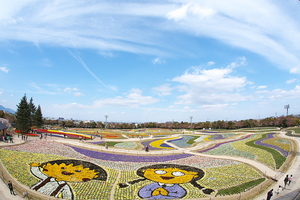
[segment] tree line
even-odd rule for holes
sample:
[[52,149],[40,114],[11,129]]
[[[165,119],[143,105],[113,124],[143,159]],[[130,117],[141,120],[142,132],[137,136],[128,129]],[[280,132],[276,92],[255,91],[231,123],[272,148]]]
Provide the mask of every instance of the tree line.
[[183,129],[191,129],[195,130],[204,129],[235,129],[242,128],[265,127],[284,127],[300,126],[300,115],[291,115],[276,117],[270,117],[262,119],[250,119],[244,120],[228,121],[220,120],[212,122],[208,121],[204,122],[191,123],[182,121],[177,123],[176,121],[160,123],[156,122],[134,123],[125,123],[111,122],[107,123],[101,122],[86,122],[74,120],[67,120],[49,119],[43,118],[41,108],[38,104],[37,108],[33,102],[32,96],[28,102],[25,94],[17,106],[17,111],[15,115],[0,111],[0,118],[8,119],[10,123],[16,123],[16,129],[23,133],[27,133],[34,127],[40,128],[44,125],[56,126],[60,126],[63,128],[71,127],[86,128],[98,128],[102,129],[106,128],[113,129],[126,129],[149,128]]
[[103,122],[88,122],[86,123],[82,121],[70,120],[47,119],[43,120],[45,125],[56,126],[60,126],[63,128],[76,128],[74,127],[81,128],[97,128],[104,129],[105,127],[109,129],[129,129],[152,128],[179,129],[191,129],[195,130],[204,129],[236,129],[243,128],[266,127],[280,127],[284,128],[288,127],[299,126],[300,124],[300,116],[292,115],[275,117],[270,117],[263,119],[251,119],[235,121],[228,121],[220,120],[212,122],[208,121],[204,122],[191,123],[187,122],[169,122],[159,123],[155,122],[135,123],[127,123],[109,122],[107,125]]

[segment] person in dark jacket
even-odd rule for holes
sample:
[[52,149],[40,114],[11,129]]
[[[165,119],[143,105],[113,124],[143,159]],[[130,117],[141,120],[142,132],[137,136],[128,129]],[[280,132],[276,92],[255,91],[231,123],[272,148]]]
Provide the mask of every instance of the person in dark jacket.
[[12,195],[16,195],[14,192],[13,186],[10,180],[8,183],[8,187],[10,191],[10,192]]

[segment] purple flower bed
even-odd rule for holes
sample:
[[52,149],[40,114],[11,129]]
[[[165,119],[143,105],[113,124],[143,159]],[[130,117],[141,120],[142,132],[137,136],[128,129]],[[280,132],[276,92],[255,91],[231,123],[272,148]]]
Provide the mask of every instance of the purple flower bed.
[[86,149],[79,148],[77,147],[69,146],[77,152],[90,157],[92,158],[110,161],[132,162],[162,162],[180,159],[182,158],[186,158],[194,155],[191,154],[182,154],[168,155],[162,156],[164,155],[156,156],[138,156],[128,155],[116,154],[100,152]]
[[208,151],[218,147],[224,144],[238,141],[246,139],[250,137],[251,136],[253,135],[248,135],[240,139],[233,140],[220,143],[216,144],[209,148],[203,150],[197,151],[200,153],[204,153]]
[[255,143],[255,144],[268,147],[271,148],[272,148],[278,151],[285,157],[286,157],[290,154],[287,151],[278,146],[265,143],[262,141],[269,139],[274,138],[274,134],[276,133],[271,133],[267,135],[267,137],[260,140],[257,140]]

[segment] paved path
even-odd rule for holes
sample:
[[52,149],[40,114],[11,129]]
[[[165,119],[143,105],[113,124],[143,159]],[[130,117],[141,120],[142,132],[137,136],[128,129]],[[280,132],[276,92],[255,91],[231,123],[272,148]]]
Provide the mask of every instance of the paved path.
[[[279,195],[274,194],[272,200],[292,200],[296,197],[300,190],[300,157],[299,148],[297,151],[297,156],[289,170],[284,174],[275,171],[271,169],[265,165],[250,159],[244,158],[239,157],[238,159],[231,156],[214,155],[202,154],[192,151],[197,149],[197,147],[185,148],[178,148],[176,145],[176,150],[172,150],[164,151],[155,150],[147,152],[143,151],[118,149],[115,148],[111,149],[107,149],[98,145],[94,145],[89,143],[88,141],[82,142],[72,139],[65,139],[53,137],[48,137],[47,140],[51,141],[51,140],[62,143],[84,147],[88,147],[90,149],[94,149],[118,153],[125,153],[137,155],[162,154],[178,153],[195,154],[203,156],[219,158],[227,159],[236,160],[247,163],[255,167],[268,176],[277,178],[279,182],[277,182],[269,188],[269,190],[273,188],[275,192],[279,185],[283,185],[283,180],[286,174],[290,175],[292,174],[294,178],[291,184],[284,189]],[[0,178],[0,200],[16,200],[25,199],[18,195],[16,196],[11,195],[8,188],[6,183],[4,183]],[[8,143],[0,142],[0,146],[3,146],[19,144],[24,142],[19,138],[15,137],[15,143]],[[266,200],[266,192],[258,196],[254,200]],[[281,132],[282,137],[287,137],[291,139],[295,139],[298,144],[298,149],[300,145],[300,138],[290,137],[286,136]],[[139,141],[139,138],[128,138],[130,139],[125,139],[125,141]],[[96,141],[105,141],[105,139],[101,140],[97,138]],[[37,139],[36,137],[28,139]],[[172,145],[171,142],[167,144]],[[106,141],[112,141],[111,139]],[[121,141],[120,139],[116,141]]]
[[[272,200],[296,200],[295,197],[298,196],[297,200],[299,200],[300,198],[299,194],[300,190],[300,154],[299,150],[300,144],[300,138],[298,137],[289,137],[285,135],[284,136],[284,132],[281,132],[281,136],[286,138],[293,139],[297,142],[298,146],[296,158],[295,158],[293,163],[286,173],[279,177],[277,182],[271,186],[268,190],[273,189],[275,190],[273,191],[277,191],[279,185],[284,186],[284,179],[286,175],[293,175],[293,179],[292,183],[288,186],[281,192],[278,195],[276,194],[273,195]],[[254,199],[257,200],[265,200],[267,196],[267,191],[263,194]]]

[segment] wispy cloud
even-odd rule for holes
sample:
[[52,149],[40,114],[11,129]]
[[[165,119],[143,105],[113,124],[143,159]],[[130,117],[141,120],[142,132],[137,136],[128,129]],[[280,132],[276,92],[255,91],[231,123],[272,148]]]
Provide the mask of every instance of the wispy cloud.
[[290,84],[297,81],[297,79],[289,79],[291,80],[287,80],[286,83],[289,84]]
[[5,72],[3,73],[8,73],[9,71],[10,70],[6,67],[0,67],[0,71]]
[[78,88],[74,88],[68,87],[62,90],[65,92],[70,93],[71,93],[75,96],[82,96],[83,95],[81,92],[80,93]]
[[71,54],[85,69],[88,73],[92,75],[95,80],[100,83],[103,87],[109,91],[112,91],[114,94],[114,91],[110,88],[112,87],[108,87],[105,83],[104,85],[104,82],[99,79],[98,76],[95,75],[92,71],[86,64],[79,55],[72,53]]
[[[219,40],[230,45],[249,50],[264,57],[280,66],[289,69],[299,66],[300,60],[296,52],[299,52],[300,48],[291,40],[300,41],[300,27],[297,25],[296,18],[292,18],[283,10],[281,6],[268,0],[262,0],[258,2],[247,0],[240,1],[236,0],[212,2],[208,0],[188,2],[183,0],[178,2],[182,3],[181,7],[169,12],[168,16],[170,20],[174,20],[176,26],[172,26],[179,30],[183,30],[197,36],[205,36]],[[295,7],[295,13],[297,8]]]
[[165,62],[166,61],[160,58],[154,58],[152,61],[153,64],[164,64]]
[[[167,55],[174,51],[182,52],[182,46],[175,47],[167,42],[168,34],[184,33],[198,37],[205,36],[239,48],[246,49],[264,57],[280,66],[289,69],[293,73],[299,73],[300,59],[298,55],[300,48],[294,41],[300,41],[300,29],[296,20],[300,17],[296,6],[287,13],[279,2],[274,2],[267,0],[254,1],[250,0],[229,0],[225,2],[205,0],[201,1],[191,1],[181,0],[166,2],[151,1],[135,2],[123,2],[115,1],[103,2],[43,1],[31,0],[29,1],[11,1],[0,8],[0,19],[1,39],[28,41],[37,44],[42,43],[71,48],[90,48],[97,49],[102,56],[111,57],[114,51],[121,51],[144,54],[150,54],[158,56]],[[297,13],[299,17],[293,18],[288,13]],[[288,5],[293,3],[289,0]]]

